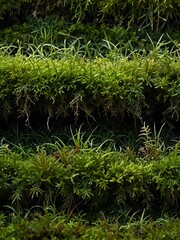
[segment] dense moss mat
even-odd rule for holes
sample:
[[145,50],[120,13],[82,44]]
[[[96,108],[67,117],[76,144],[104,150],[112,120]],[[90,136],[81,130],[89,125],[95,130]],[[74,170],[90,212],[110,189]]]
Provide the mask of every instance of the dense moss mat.
[[66,145],[59,139],[54,143],[48,143],[38,147],[36,153],[30,152],[20,146],[16,146],[16,151],[10,149],[7,144],[0,144],[0,199],[1,203],[0,214],[0,239],[7,239],[75,239],[113,239],[178,239],[180,233],[179,210],[180,167],[179,142],[172,148],[170,153],[162,151],[162,144],[158,139],[151,141],[146,135],[143,151],[137,155],[128,149],[124,151],[112,151],[112,145],[103,149],[103,144],[93,147],[90,138],[85,140],[79,133],[72,136],[75,145]]
[[142,218],[136,221],[132,219],[127,223],[122,224],[117,221],[113,223],[109,223],[106,219],[100,219],[94,223],[90,223],[84,220],[83,217],[74,217],[69,220],[67,216],[56,213],[50,212],[48,214],[48,210],[44,210],[47,212],[45,214],[41,214],[34,213],[35,216],[32,217],[30,213],[24,217],[22,217],[15,215],[9,220],[9,224],[4,218],[3,222],[3,215],[1,215],[0,232],[0,238],[2,239],[13,240],[11,239],[21,240],[40,239],[45,240],[49,239],[54,240],[62,239],[67,240],[73,239],[98,240],[115,240],[126,239],[124,240],[133,239],[141,239],[154,240],[152,239],[165,240],[163,239],[172,240],[179,239],[180,231],[180,219],[170,219],[166,217],[153,221]]
[[[180,73],[179,31],[180,7],[179,0],[140,1],[134,0],[125,1],[117,0],[66,1],[0,0],[0,133],[0,239],[14,240],[59,239],[115,240],[124,239],[180,239],[180,209],[179,205],[180,195],[180,176],[179,133],[180,97],[179,93]],[[99,134],[91,131],[99,125]],[[145,124],[142,127],[142,122],[148,122],[152,128]],[[66,134],[70,127],[71,134]]]
[[[1,140],[0,151],[0,239],[7,239],[94,239],[100,240],[105,239],[179,239],[179,210],[180,166],[179,143],[167,148],[160,138],[162,131],[151,133],[149,127],[144,125],[139,135],[140,147],[138,151],[130,147],[122,148],[106,137],[104,142],[99,144],[98,136],[92,134],[88,136],[79,129],[75,134],[71,129],[71,137],[65,135],[67,144],[60,138],[54,136],[54,141],[38,144],[39,135],[34,134],[36,145],[27,148],[21,145],[16,132],[16,145],[4,139]],[[31,137],[27,135],[23,138]]]
[[112,151],[114,145],[110,145],[103,150],[103,146],[106,142],[98,146],[92,146],[92,141],[89,139],[82,141],[83,137],[78,133],[71,138],[74,142],[74,146],[66,145],[59,139],[54,143],[48,143],[41,146],[37,147],[37,153],[29,152],[24,148],[19,145],[16,152],[10,150],[7,144],[0,145],[0,160],[1,182],[0,197],[2,205],[11,205],[23,209],[29,209],[35,205],[55,205],[59,210],[63,210],[69,212],[70,210],[84,212],[88,214],[92,212],[106,211],[106,213],[115,213],[120,208],[139,210],[147,209],[153,215],[161,216],[163,212],[170,212],[178,215],[179,208],[178,204],[179,200],[180,175],[179,174],[180,165],[179,156],[179,142],[173,147],[170,153],[163,151],[164,147],[159,138],[152,141],[146,132],[142,136],[145,142],[137,154],[128,148],[124,151]]
[[[36,122],[46,119],[47,127],[59,118],[62,121],[68,117],[73,118],[75,123],[79,119],[79,115],[83,116],[83,121],[92,122],[98,119],[117,117],[119,123],[123,123],[124,119],[131,119],[141,121],[157,122],[161,126],[165,121],[172,128],[178,125],[179,115],[179,100],[180,62],[178,55],[175,53],[173,57],[166,53],[162,54],[156,48],[146,56],[142,56],[138,54],[134,53],[131,60],[116,54],[115,59],[109,58],[84,59],[78,56],[63,56],[65,53],[60,50],[52,49],[51,56],[47,58],[34,55],[27,58],[19,53],[15,56],[0,55],[0,89],[1,115],[0,117],[2,122],[11,117],[15,120],[17,118],[21,119],[30,125],[31,119],[36,118]],[[61,59],[52,59],[54,54],[56,56],[61,55]]]

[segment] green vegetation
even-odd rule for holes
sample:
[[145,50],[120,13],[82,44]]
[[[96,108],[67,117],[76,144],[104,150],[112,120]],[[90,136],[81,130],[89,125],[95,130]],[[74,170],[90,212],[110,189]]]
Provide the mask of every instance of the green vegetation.
[[66,240],[75,239],[109,240],[130,239],[179,239],[180,233],[180,155],[180,95],[179,91],[180,79],[180,32],[178,28],[180,24],[180,0],[167,0],[151,1],[131,0],[127,1],[115,0],[54,1],[12,0],[8,1],[0,0],[0,151],[0,239],[14,240],[39,239],[62,239]]
[[36,212],[32,214],[33,216],[33,220],[28,220],[28,217],[31,217],[31,213],[27,213],[23,218],[14,213],[12,215],[13,220],[11,224],[7,224],[7,221],[4,220],[4,216],[1,216],[1,224],[0,226],[2,239],[8,239],[6,240],[15,239],[44,239],[53,239],[51,240],[63,239],[67,240],[71,239],[100,240],[104,239],[106,240],[111,239],[115,240],[126,239],[168,239],[172,240],[174,239],[178,239],[180,233],[179,228],[180,223],[178,219],[172,219],[167,218],[154,221],[143,219],[143,214],[141,219],[134,221],[133,219],[129,220],[127,224],[119,224],[118,222],[110,223],[106,221],[106,219],[95,222],[91,225],[80,216],[73,218],[68,222],[65,217],[58,214],[53,209],[49,208],[50,209],[45,209],[45,213],[41,214],[41,215]]
[[[161,120],[166,121],[170,118],[175,121],[179,119],[179,98],[180,64],[178,50],[172,53],[172,56],[167,52],[162,55],[158,46],[146,56],[139,55],[138,53],[132,53],[132,60],[122,56],[115,52],[110,51],[109,56],[105,58],[87,59],[80,57],[73,47],[66,49],[58,49],[45,45],[38,48],[31,53],[29,57],[22,56],[19,49],[16,56],[7,56],[3,51],[1,55],[0,74],[1,84],[0,86],[1,94],[0,98],[1,102],[1,118],[5,118],[12,113],[19,117],[24,117],[26,121],[30,122],[30,116],[33,112],[45,115],[49,123],[50,118],[67,116],[73,112],[76,121],[81,112],[85,112],[87,118],[96,119],[98,109],[101,117],[104,114],[118,115],[122,122],[126,113],[131,114],[134,119],[144,120],[148,117],[152,120],[156,106],[162,106],[158,110],[162,115]],[[52,52],[46,56],[43,50],[43,47]],[[57,56],[61,59],[52,59]]]
[[138,24],[141,26],[150,26],[157,29],[160,27],[164,27],[165,24],[169,23],[172,18],[174,22],[178,22],[179,12],[179,0],[171,0],[167,1],[163,0],[157,1],[149,1],[131,0],[126,3],[121,0],[104,0],[106,1],[98,0],[87,1],[89,0],[80,1],[68,0],[69,1],[60,2],[56,0],[46,1],[41,0],[36,3],[32,0],[22,0],[18,1],[12,0],[7,2],[3,0],[0,1],[2,7],[0,12],[2,19],[6,13],[12,13],[16,17],[24,11],[24,18],[29,15],[38,16],[46,16],[49,14],[54,14],[78,20],[87,20],[91,19],[91,21],[107,21],[108,17],[112,21],[126,21],[127,25],[134,24]]
[[[12,150],[8,144],[2,142],[0,149],[1,189],[0,194],[2,206],[0,210],[7,214],[1,214],[0,226],[2,238],[11,239],[34,239],[38,238],[45,239],[119,239],[155,239],[177,239],[179,232],[179,197],[180,180],[179,170],[180,166],[179,151],[179,142],[168,152],[160,138],[160,133],[154,132],[153,139],[148,126],[144,126],[141,131],[139,140],[142,144],[138,152],[133,152],[128,149],[118,151],[113,149],[114,145],[112,141],[107,146],[107,141],[97,146],[93,141],[93,134],[86,138],[79,128],[76,134],[71,133],[71,144],[67,145],[58,137],[54,143],[45,143],[37,148],[36,152],[28,152],[19,145]],[[167,214],[174,217],[170,219]]]
[[68,144],[59,138],[43,144],[35,149],[31,148],[26,149],[20,145],[16,145],[5,139],[1,140],[0,153],[1,188],[0,192],[1,202],[1,221],[0,225],[2,238],[11,239],[34,239],[38,238],[51,239],[86,239],[90,238],[95,239],[145,239],[177,239],[179,232],[179,189],[180,177],[179,172],[180,166],[179,141],[169,150],[160,138],[163,127],[157,133],[155,128],[152,134],[148,126],[144,125],[139,135],[140,146],[137,150],[127,147],[119,150],[112,139],[108,139],[98,146],[96,139],[97,135],[94,131],[88,136],[81,132],[81,127],[75,134],[71,129],[71,136]]

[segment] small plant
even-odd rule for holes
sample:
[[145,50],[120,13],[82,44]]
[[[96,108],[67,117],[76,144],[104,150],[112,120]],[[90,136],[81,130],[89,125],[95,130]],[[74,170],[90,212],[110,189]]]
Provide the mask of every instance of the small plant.
[[160,153],[164,152],[164,147],[165,149],[164,142],[161,141],[160,136],[163,128],[165,124],[162,125],[158,133],[157,133],[155,124],[154,123],[154,128],[153,137],[149,126],[144,123],[143,127],[141,129],[141,133],[139,134],[140,138],[137,141],[142,140],[144,146],[140,147],[138,153],[139,156],[149,159],[156,160],[159,158],[160,154]]

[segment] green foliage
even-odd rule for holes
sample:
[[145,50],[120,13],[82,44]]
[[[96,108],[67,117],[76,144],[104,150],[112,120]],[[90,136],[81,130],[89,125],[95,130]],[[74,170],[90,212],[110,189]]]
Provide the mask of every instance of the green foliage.
[[[77,135],[73,135],[73,145],[66,145],[59,139],[53,144],[44,144],[43,148],[37,147],[37,153],[32,153],[23,158],[22,153],[16,153],[9,149],[7,145],[2,145],[0,158],[1,184],[0,196],[1,202],[7,205],[12,205],[19,209],[24,208],[31,208],[34,204],[44,206],[54,205],[62,211],[66,211],[71,216],[73,212],[85,210],[88,214],[89,211],[97,211],[107,206],[106,212],[113,208],[117,209],[123,206],[125,207],[142,206],[152,211],[154,208],[154,204],[158,203],[160,211],[169,211],[178,209],[180,176],[179,175],[179,156],[177,153],[177,147],[168,155],[156,155],[156,158],[152,159],[152,155],[148,155],[143,158],[138,157],[130,158],[126,152],[112,151],[111,145],[103,151],[103,145],[105,142],[98,146],[89,145],[90,137],[84,140],[79,128]],[[146,139],[146,143],[150,146],[149,142]],[[152,149],[155,150],[155,144]],[[155,135],[155,143],[157,141]],[[157,145],[157,152],[159,146]]]
[[[131,239],[178,239],[180,235],[179,207],[180,193],[180,158],[179,141],[173,146],[166,148],[161,135],[167,124],[171,130],[179,123],[180,110],[179,95],[180,58],[179,31],[173,32],[179,24],[179,0],[142,1],[98,0],[36,1],[32,0],[8,1],[0,0],[0,24],[2,28],[0,32],[0,123],[9,125],[9,118],[16,126],[16,118],[21,123],[17,126],[16,139],[9,141],[4,134],[0,144],[0,239],[14,240],[25,239],[66,239],[108,240]],[[77,131],[70,127],[70,136],[65,134],[63,139],[57,137],[47,136],[47,144],[36,132],[32,137],[27,127],[27,135],[19,136],[18,128],[23,122],[30,127],[35,118],[37,126],[42,128],[45,121],[49,134],[54,122],[68,125],[67,118],[74,118],[75,124],[79,125],[85,118],[91,130],[91,123],[97,120],[101,122],[106,118],[110,125],[126,124],[126,120],[133,119],[136,127],[139,122],[155,122],[153,131],[145,123],[141,129],[138,140],[134,145],[131,133],[124,136],[116,136],[106,127],[107,133],[102,129],[98,137],[93,131],[89,136],[83,132],[84,124]]]
[[[154,159],[150,153],[141,157],[134,154],[130,158],[126,151],[112,150],[112,143],[105,147],[107,140],[99,145],[93,142],[93,132],[88,137],[82,131],[82,126],[75,133],[71,128],[71,138],[68,145],[59,138],[55,138],[55,143],[47,143],[37,147],[36,153],[32,152],[28,153],[23,147],[16,146],[15,151],[5,144],[6,139],[1,141],[0,152],[0,199],[1,203],[0,226],[0,238],[5,239],[68,239],[145,239],[176,239],[179,235],[179,219],[172,216],[179,216],[179,198],[180,179],[179,170],[180,166],[179,143],[172,147],[170,152],[160,152]],[[144,124],[140,135],[146,148],[159,151],[162,127],[158,133],[154,130],[154,136],[151,136],[150,128]],[[171,219],[163,214],[171,214]]]
[[38,214],[37,209],[35,212],[31,211],[26,214],[25,217],[20,217],[13,213],[9,220],[3,219],[4,215],[0,215],[2,220],[0,226],[0,237],[7,240],[16,239],[28,240],[33,239],[53,239],[51,240],[63,239],[67,240],[72,239],[88,239],[97,240],[108,239],[112,240],[127,239],[169,239],[171,240],[178,239],[180,231],[179,230],[180,220],[176,218],[172,219],[166,216],[163,218],[155,220],[157,221],[148,220],[142,216],[139,220],[131,220],[125,224],[121,224],[117,221],[112,223],[105,219],[94,222],[91,224],[84,220],[82,216],[75,216],[68,221],[67,215],[63,215],[56,213],[55,209],[49,208],[45,208],[42,214]]
[[44,19],[39,18],[35,19],[31,18],[26,22],[22,24],[14,24],[13,26],[0,31],[0,39],[4,45],[11,45],[20,46],[24,48],[24,52],[29,51],[30,46],[35,48],[40,45],[48,44],[53,45],[57,47],[63,48],[67,48],[74,44],[77,49],[78,47],[80,51],[84,52],[88,43],[92,55],[97,56],[99,51],[101,54],[105,54],[107,50],[106,42],[103,42],[103,40],[111,41],[115,44],[119,44],[119,46],[132,45],[137,48],[140,48],[140,44],[142,46],[143,41],[139,42],[139,38],[142,37],[142,32],[135,33],[133,28],[127,29],[120,24],[114,25],[110,25],[94,23],[92,25],[86,24],[82,22],[76,22],[74,23],[70,21],[68,22],[62,19],[58,19],[54,17],[47,17]]
[[[66,48],[75,47],[77,52],[81,52],[82,56],[86,52],[87,48],[93,57],[101,55],[105,56],[110,50],[118,50],[127,56],[131,52],[144,49],[148,52],[159,42],[159,38],[164,44],[164,48],[174,49],[175,45],[178,49],[179,33],[178,29],[174,30],[174,28],[168,28],[164,30],[159,29],[156,33],[148,27],[146,28],[140,28],[137,26],[129,26],[128,28],[121,22],[115,23],[93,22],[91,25],[82,21],[74,22],[70,20],[68,21],[64,19],[59,19],[54,16],[49,16],[45,18],[28,18],[26,22],[13,24],[13,25],[0,30],[0,41],[5,45],[12,45],[21,48],[24,54],[28,53],[31,49],[35,50],[39,46],[46,45],[46,51],[48,51],[48,45],[54,46],[57,48]],[[152,38],[150,42],[149,36]],[[151,44],[153,40],[153,47]],[[161,51],[163,46],[161,45]]]
[[163,152],[163,148],[165,148],[164,144],[165,143],[161,142],[160,137],[161,132],[164,125],[164,123],[157,134],[155,124],[154,127],[154,133],[152,138],[151,133],[151,131],[148,125],[147,127],[144,122],[144,126],[141,129],[140,138],[137,140],[142,140],[144,145],[144,147],[141,147],[139,150],[139,154],[143,156],[144,157],[155,159],[155,160],[159,158],[159,154]]
[[[158,46],[151,51],[148,56],[142,56],[138,53],[132,53],[132,61],[117,52],[115,58],[111,56],[106,58],[100,57],[93,59],[85,59],[81,57],[74,47],[62,49],[46,45],[40,45],[27,57],[21,55],[21,48],[19,48],[15,56],[6,55],[10,48],[5,49],[1,48],[0,63],[0,86],[1,118],[5,118],[10,114],[24,119],[30,125],[30,115],[37,111],[47,117],[47,125],[49,129],[50,120],[58,116],[64,117],[73,112],[75,121],[77,120],[80,113],[84,111],[87,119],[96,117],[93,113],[99,111],[100,116],[107,115],[119,115],[122,121],[126,113],[130,114],[135,119],[142,119],[148,115],[154,114],[156,105],[162,105],[162,110],[158,109],[159,115],[163,113],[165,121],[172,118],[175,121],[179,119],[179,94],[178,90],[180,67],[179,56],[177,51],[171,56],[167,52],[163,54]],[[50,48],[50,54],[47,54],[48,58],[46,58],[46,49]]]
[[35,2],[31,0],[25,1],[27,0],[16,1],[12,0],[7,2],[3,0],[1,0],[1,6],[0,15],[2,19],[5,14],[14,14],[15,17],[19,15],[17,13],[25,15],[24,17],[29,15],[38,16],[46,16],[50,14],[54,14],[62,16],[69,19],[73,18],[77,20],[90,20],[91,22],[106,21],[110,19],[113,21],[124,21],[128,25],[132,25],[135,23],[141,27],[145,27],[149,26],[153,29],[163,28],[165,24],[169,23],[173,18],[176,23],[179,16],[179,0],[174,0],[164,1],[166,0],[154,1],[156,0],[150,1],[132,0],[125,3],[121,0],[99,0],[101,1],[94,0],[90,1],[86,0],[78,1],[71,0],[60,2],[55,0],[47,1],[41,1]]

